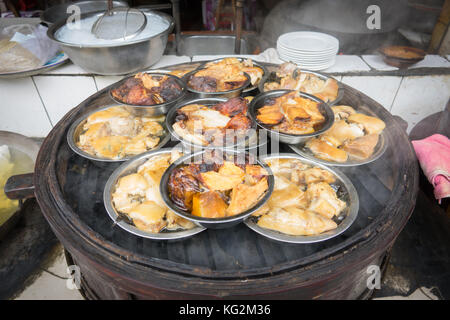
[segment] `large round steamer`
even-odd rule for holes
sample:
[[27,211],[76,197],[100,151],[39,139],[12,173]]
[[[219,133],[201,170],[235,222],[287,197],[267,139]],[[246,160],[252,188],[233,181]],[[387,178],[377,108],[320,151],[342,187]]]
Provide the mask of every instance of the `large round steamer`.
[[[409,217],[414,206],[418,185],[418,168],[413,150],[406,134],[383,107],[363,94],[343,84],[346,93],[341,103],[351,105],[365,105],[375,112],[387,125],[388,149],[378,160],[366,165],[341,169],[357,189],[360,205],[358,216],[352,226],[337,237],[320,243],[297,245],[274,242],[254,232],[241,223],[231,228],[205,231],[188,239],[174,242],[147,240],[129,233],[114,225],[105,211],[102,198],[104,186],[113,169],[100,168],[71,151],[65,139],[69,126],[82,113],[109,103],[108,87],[90,97],[67,114],[53,129],[44,142],[37,159],[34,178],[35,192],[43,213],[66,250],[69,262],[80,266],[82,293],[89,299],[236,298],[300,299],[344,299],[367,298],[370,294],[367,284],[369,265],[385,266],[390,249]],[[282,145],[279,152],[291,152],[287,146]],[[173,65],[172,69],[183,67]],[[270,69],[275,65],[265,65]]]

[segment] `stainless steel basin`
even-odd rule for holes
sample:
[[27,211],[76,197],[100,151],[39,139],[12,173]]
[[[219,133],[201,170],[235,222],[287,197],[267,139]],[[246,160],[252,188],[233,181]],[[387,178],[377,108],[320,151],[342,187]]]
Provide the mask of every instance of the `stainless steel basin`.
[[[178,54],[190,56],[199,55],[235,54],[234,47],[235,49],[235,37],[232,35],[181,35],[179,45]],[[244,36],[241,40],[241,49],[240,54],[252,54],[257,48],[257,41],[249,36]],[[166,53],[167,54],[175,54],[175,47],[168,47]]]

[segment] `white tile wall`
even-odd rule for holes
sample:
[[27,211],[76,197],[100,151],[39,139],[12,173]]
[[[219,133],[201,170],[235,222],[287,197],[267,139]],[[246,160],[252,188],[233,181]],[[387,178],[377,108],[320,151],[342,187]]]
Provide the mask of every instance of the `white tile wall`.
[[354,76],[356,77],[343,76],[341,81],[350,86],[362,92],[378,102],[389,111],[390,110],[401,81],[402,77],[388,76]]
[[26,78],[16,79],[10,80],[0,79],[0,130],[11,131],[19,133],[27,136],[42,137],[47,135],[50,131],[52,127],[40,98],[31,77]]
[[96,76],[94,77],[97,88],[98,92],[99,91],[108,86],[122,79],[124,77],[122,76]]
[[[8,130],[31,136],[45,137],[51,129],[66,113],[91,95],[109,85],[121,79],[124,76],[88,76],[77,66],[70,63],[54,70],[45,75],[13,80],[0,80],[0,130]],[[419,121],[430,114],[443,110],[450,94],[450,75],[442,75],[418,77],[372,76],[345,76],[337,75],[335,78],[361,91],[380,103],[394,114],[402,116],[409,124],[408,131]],[[361,58],[353,56],[338,56],[336,65],[325,71],[332,73],[359,71],[366,71],[370,68]],[[151,69],[162,68],[166,65],[186,62],[190,62],[190,57],[165,56]],[[425,62],[430,66],[442,66],[442,62],[434,56]],[[195,56],[194,60],[213,59],[217,56]]]
[[402,81],[391,110],[392,114],[401,116],[405,120],[408,122],[408,132],[421,120],[431,114],[444,110],[450,96],[450,75],[433,75],[435,76],[405,77]]
[[52,124],[54,125],[70,110],[75,107],[91,95],[97,92],[96,86],[93,77],[85,76],[57,76],[53,77],[49,76],[35,76],[34,79],[40,95],[44,103]]
[[335,64],[331,67],[324,70],[322,72],[333,73],[356,72],[366,71],[370,71],[370,68],[360,57],[352,55],[338,55],[337,54]]
[[363,55],[362,57],[365,62],[370,66],[375,69],[381,71],[387,71],[398,70],[398,68],[386,64],[383,60],[382,56],[380,55]]

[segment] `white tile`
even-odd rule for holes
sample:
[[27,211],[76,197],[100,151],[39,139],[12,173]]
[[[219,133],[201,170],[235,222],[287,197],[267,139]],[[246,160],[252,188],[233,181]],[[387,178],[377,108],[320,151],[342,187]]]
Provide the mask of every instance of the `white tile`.
[[77,65],[74,64],[70,61],[61,66],[51,70],[45,73],[46,74],[53,74],[58,75],[62,74],[79,75],[85,75],[89,73]]
[[164,55],[156,64],[152,65],[150,69],[159,69],[166,66],[183,63],[190,62],[191,60],[189,56],[184,56],[168,55]]
[[342,82],[362,92],[379,103],[388,110],[390,110],[395,96],[398,90],[401,81],[401,77],[389,76],[342,76]]
[[97,91],[93,77],[79,76],[35,76],[34,79],[40,95],[53,125],[54,125],[70,110],[79,104]]
[[408,122],[408,133],[421,120],[434,113],[444,110],[450,96],[450,75],[436,75],[432,76],[404,77],[391,110],[392,114],[398,115]]
[[428,67],[443,67],[447,68],[450,67],[450,62],[448,61],[444,58],[438,55],[426,55],[424,59],[421,61],[409,67],[409,69],[419,68]]
[[325,72],[334,73],[353,72],[370,71],[370,68],[360,57],[352,55],[337,55],[336,58],[335,64],[329,68],[321,71]]
[[28,136],[39,137],[45,137],[50,131],[52,127],[35,87],[31,78],[14,79],[10,80],[0,79],[0,130],[11,131]]
[[59,278],[47,272],[43,271],[40,276],[17,297],[16,296],[16,300],[84,300],[80,293],[76,289],[72,290],[68,288],[67,283],[68,280]]
[[124,76],[94,76],[97,87],[98,91],[99,91],[108,86],[124,78]]
[[193,56],[192,61],[204,61],[217,59],[225,57],[240,57],[249,58],[257,60],[258,55],[196,55],[198,56]]
[[375,69],[381,71],[389,71],[398,70],[398,68],[389,65],[384,62],[382,56],[380,55],[363,55],[362,57],[365,62],[370,66]]

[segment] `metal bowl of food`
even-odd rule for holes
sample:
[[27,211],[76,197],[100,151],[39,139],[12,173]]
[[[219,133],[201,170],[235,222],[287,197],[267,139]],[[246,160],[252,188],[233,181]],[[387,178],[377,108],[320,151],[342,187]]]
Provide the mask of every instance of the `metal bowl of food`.
[[[115,102],[135,108],[137,112],[142,111],[148,115],[155,116],[167,114],[169,110],[183,99],[186,93],[186,85],[181,79],[173,75],[167,73],[157,72],[147,72],[142,75],[149,75],[152,77],[168,77],[172,84],[179,86],[176,88],[164,88],[158,92],[150,92],[149,97],[155,96],[155,98],[150,100],[155,103],[147,104],[145,101],[139,104],[128,102],[121,99],[122,93],[126,95],[133,86],[138,84],[129,84],[133,82],[136,76],[127,77],[121,80],[111,87],[109,91],[110,96]],[[166,100],[165,97],[169,97]]]
[[[177,128],[180,130],[175,129],[173,125],[177,123],[178,117],[180,117],[179,110],[184,107],[190,105],[201,105],[209,107],[222,103],[231,102],[237,100],[239,102],[245,99],[235,97],[231,99],[221,98],[198,98],[185,101],[170,110],[166,118],[166,127],[174,138],[181,142],[185,148],[193,150],[222,148],[231,149],[238,147],[243,147],[247,145],[251,137],[253,137],[256,132],[256,125],[252,119],[248,116],[247,117],[250,124],[250,128],[241,134],[237,131],[233,130],[230,132],[231,136],[224,136],[230,138],[230,140],[221,141],[218,145],[212,144],[202,144],[201,141],[207,142],[208,136],[204,134],[200,135],[203,139],[197,142],[197,139],[186,130],[183,130],[181,125]],[[227,119],[225,116],[216,111],[212,111],[218,115]],[[230,122],[233,118],[232,117],[228,117]],[[214,114],[210,117],[214,118]],[[186,131],[184,135],[182,133]]]
[[[184,218],[204,227],[217,229],[230,227],[240,223],[247,217],[264,205],[269,198],[274,188],[274,178],[269,167],[252,155],[243,151],[219,150],[205,150],[187,155],[173,162],[163,174],[160,185],[160,191],[166,205],[177,214]],[[221,195],[231,190],[217,191],[221,182],[229,183],[224,173],[219,173],[221,178],[210,180],[212,168],[223,168],[225,163],[233,165],[240,162],[247,170],[247,165],[251,164],[260,172],[265,174],[260,176],[260,180],[256,180],[254,185],[244,186],[244,181],[239,182],[228,195],[227,204]],[[179,195],[195,185],[197,187],[196,191],[191,193],[192,199],[183,199],[183,205],[187,203],[191,208],[181,206]],[[198,175],[208,187],[200,187],[203,185],[198,178],[184,174],[193,167],[199,169]],[[206,217],[207,214],[193,214],[198,212],[205,213],[210,212],[215,217]],[[215,183],[215,187],[211,187],[211,183]]]
[[231,98],[240,96],[244,89],[250,85],[250,76],[244,72],[243,74],[246,79],[241,85],[233,89],[225,91],[209,91],[211,92],[204,91],[200,91],[193,88],[190,84],[190,82],[196,73],[206,68],[199,68],[194,70],[190,72],[183,76],[183,79],[186,83],[187,88],[189,92],[193,93],[199,98]]
[[[342,84],[330,76],[316,71],[301,69],[294,64],[295,68],[292,72],[295,78],[299,80],[303,86],[304,80],[300,79],[301,74],[306,75],[310,75],[314,76],[323,81],[332,81],[337,92],[334,99],[328,101],[323,94],[319,92],[318,97],[319,98],[327,103],[331,106],[336,104],[343,98],[344,94],[344,88]],[[258,88],[260,92],[267,92],[272,90],[266,90],[265,85],[269,83],[280,83],[281,79],[277,74],[277,71],[273,71],[269,73],[268,72],[266,77],[259,83]],[[315,93],[304,90],[300,87],[300,91],[313,95],[317,95]],[[275,90],[289,89],[291,88],[283,88],[279,84]],[[312,85],[313,88],[316,89],[316,85]]]
[[327,131],[334,123],[334,114],[330,106],[318,98],[314,96],[302,92],[298,92],[299,96],[313,101],[318,103],[318,108],[325,120],[318,129],[311,133],[303,134],[289,134],[280,132],[265,124],[260,123],[257,119],[257,113],[258,109],[264,106],[269,100],[277,98],[294,90],[275,90],[262,93],[260,94],[253,99],[249,107],[249,115],[257,124],[261,129],[266,130],[271,139],[276,139],[283,143],[290,144],[297,144],[305,141],[313,137],[321,134]]
[[[236,58],[231,58],[232,59],[236,59],[240,62],[243,62],[247,60],[251,60],[253,66],[258,68],[262,70],[262,75],[260,79],[258,80],[253,84],[251,79],[251,82],[248,87],[243,90],[243,93],[247,93],[256,89],[257,89],[259,84],[262,83],[269,74],[269,73],[266,67],[260,63],[251,59],[244,58],[240,57],[236,57]],[[221,59],[217,59],[209,61],[204,63],[200,68],[204,68],[214,64],[222,61],[225,59],[230,59],[230,58],[219,58]],[[251,74],[245,71],[243,72],[246,72],[251,78]]]
[[[177,224],[178,227],[170,229],[166,212],[162,219],[163,221],[163,225],[158,227],[158,232],[153,232],[139,228],[133,222],[130,216],[117,210],[113,201],[113,194],[116,192],[118,183],[121,178],[138,172],[139,167],[143,165],[150,159],[164,155],[171,156],[175,150],[174,148],[165,148],[160,150],[147,152],[137,156],[124,163],[115,170],[109,178],[105,186],[103,198],[105,207],[108,214],[115,224],[128,232],[141,237],[156,240],[175,240],[189,237],[205,230],[205,228],[191,223],[184,223],[185,228]],[[159,193],[159,184],[155,187]]]
[[[40,17],[41,21],[49,25],[53,24],[59,21],[66,20],[73,13],[68,13],[68,8],[72,6],[76,6],[80,9],[80,13],[83,14],[100,11],[102,10],[105,11],[108,9],[107,1],[98,0],[96,1],[85,1],[71,2],[59,4],[51,7],[42,12]],[[124,1],[119,1],[115,0],[113,3],[113,7],[128,7],[128,3]]]
[[[334,222],[334,228],[317,234],[305,235],[300,235],[288,234],[275,229],[258,226],[258,221],[259,217],[253,216],[248,217],[244,222],[247,226],[256,232],[267,238],[278,241],[297,244],[314,243],[327,240],[335,237],[339,235],[349,228],[356,219],[359,209],[359,200],[357,192],[355,188],[348,177],[338,170],[334,168],[327,167],[313,160],[305,159],[295,154],[284,153],[280,154],[273,154],[260,158],[264,162],[280,159],[288,159],[296,160],[311,167],[319,168],[328,171],[334,177],[335,181],[329,184],[336,193],[337,198],[345,203],[346,207],[337,215],[329,219]],[[310,223],[309,228],[314,224]]]
[[[80,136],[85,133],[85,125],[87,122],[89,117],[100,111],[104,111],[113,107],[122,107],[115,105],[110,105],[99,108],[81,116],[73,122],[68,131],[67,136],[67,141],[70,148],[77,154],[92,161],[95,165],[103,166],[109,164],[119,164],[130,159],[135,155],[130,154],[122,157],[113,157],[100,156],[89,153],[81,149],[79,145],[80,141]],[[163,128],[163,134],[159,138],[159,142],[151,150],[158,150],[170,141],[170,135],[166,128],[164,128],[164,116],[161,116],[153,120],[160,123]],[[123,107],[123,109],[133,114],[134,108]],[[136,117],[143,117],[142,112]],[[121,149],[125,146],[122,144]],[[149,117],[153,117],[150,114]],[[150,150],[145,150],[145,152]]]
[[[82,27],[78,29],[69,28],[65,20],[59,21],[49,28],[47,33],[48,37],[57,43],[73,62],[89,72],[105,75],[119,75],[133,73],[149,67],[161,59],[167,44],[168,35],[172,30],[174,26],[173,18],[163,13],[143,9],[148,21],[146,28],[139,34],[135,37],[127,41],[119,40],[110,40],[96,39],[91,32],[90,25],[104,13],[104,11],[86,14],[82,14],[80,20]],[[86,21],[84,25],[82,21]]]
[[[348,167],[362,165],[370,163],[376,160],[382,156],[387,149],[388,143],[388,139],[386,131],[388,129],[384,129],[378,136],[377,140],[374,145],[371,153],[364,158],[356,158],[349,155],[346,161],[339,161],[336,159],[327,159],[316,156],[312,150],[308,148],[307,144],[308,140],[297,144],[288,145],[292,150],[301,156],[325,165],[330,166],[335,166]],[[355,111],[362,114],[373,117],[378,118],[376,114],[366,106],[360,105]],[[372,149],[366,145],[363,147],[359,147],[358,149],[366,151]],[[337,108],[340,106],[335,106],[332,108]],[[341,153],[345,151],[341,149]],[[322,152],[326,152],[323,149]]]

